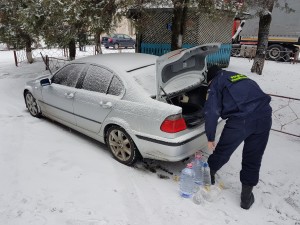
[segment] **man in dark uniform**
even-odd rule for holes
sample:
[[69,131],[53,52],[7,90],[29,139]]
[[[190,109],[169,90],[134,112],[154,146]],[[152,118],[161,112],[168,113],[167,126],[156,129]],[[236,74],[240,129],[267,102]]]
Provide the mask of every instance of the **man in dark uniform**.
[[[241,207],[248,210],[254,202],[253,187],[257,185],[259,178],[259,172],[262,159],[268,140],[272,122],[272,109],[270,105],[271,98],[261,90],[258,84],[244,75],[222,70],[217,66],[214,65],[208,69],[207,77],[208,87],[207,100],[204,107],[205,117],[205,128],[208,141],[208,148],[215,151],[208,157],[208,163],[210,167],[212,184],[215,184],[215,174],[221,167],[229,161],[230,157],[237,147],[244,141],[242,160],[242,169],[240,172],[240,180],[242,184],[241,201]],[[227,120],[218,143],[215,147],[215,136],[217,124],[219,117]]]

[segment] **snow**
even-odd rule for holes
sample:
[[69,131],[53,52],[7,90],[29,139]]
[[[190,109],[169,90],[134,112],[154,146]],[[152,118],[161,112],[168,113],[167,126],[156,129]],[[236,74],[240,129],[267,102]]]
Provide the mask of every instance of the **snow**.
[[[14,67],[13,55],[12,51],[0,51],[0,138],[1,142],[0,153],[0,224],[11,225],[54,225],[58,224],[75,225],[133,225],[150,224],[179,225],[183,224],[216,225],[252,225],[263,224],[300,225],[300,181],[299,177],[300,139],[292,136],[272,131],[262,164],[260,182],[254,189],[255,203],[249,211],[239,208],[240,192],[239,172],[241,165],[241,146],[235,151],[230,160],[218,173],[218,178],[224,182],[224,189],[217,200],[197,205],[190,199],[184,199],[179,196],[176,177],[187,162],[178,162],[174,163],[146,160],[147,165],[140,163],[135,167],[127,167],[114,160],[104,145],[48,119],[39,119],[31,117],[25,107],[22,92],[25,82],[46,73],[42,61],[31,64],[22,63],[20,67]],[[267,61],[262,76],[256,75],[249,72],[253,61],[246,59],[232,58],[229,69],[247,75],[258,82],[267,93],[299,98],[300,64],[279,63]],[[285,113],[291,114],[290,119],[299,118],[299,102],[293,101],[288,103],[277,100],[274,104],[278,113],[282,115],[284,123],[289,119],[285,117]],[[290,123],[299,134],[300,123]],[[159,179],[160,173],[171,179]],[[203,149],[206,158],[210,154]],[[288,111],[280,113],[280,108]],[[288,110],[285,105],[290,105]],[[165,171],[173,172],[173,175]]]

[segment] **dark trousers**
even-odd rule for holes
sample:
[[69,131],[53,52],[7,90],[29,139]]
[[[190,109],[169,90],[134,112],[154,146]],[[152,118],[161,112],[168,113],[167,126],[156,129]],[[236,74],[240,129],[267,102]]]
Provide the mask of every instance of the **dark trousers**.
[[218,171],[222,166],[228,162],[232,154],[240,144],[244,141],[244,144],[242,158],[242,169],[240,172],[240,180],[242,184],[246,185],[253,186],[257,185],[259,178],[259,172],[261,165],[262,157],[267,144],[272,123],[272,117],[265,117],[258,119],[228,119],[223,130],[219,141],[214,152],[209,156],[208,161],[211,170]]

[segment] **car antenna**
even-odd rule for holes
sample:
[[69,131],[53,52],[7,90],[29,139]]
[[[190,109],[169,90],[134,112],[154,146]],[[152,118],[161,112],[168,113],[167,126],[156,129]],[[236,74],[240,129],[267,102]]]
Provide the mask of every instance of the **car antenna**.
[[166,96],[166,97],[170,102],[173,106],[174,105],[172,101],[169,97],[168,95],[160,85],[160,88]]
[[47,69],[49,70],[51,75],[53,75],[51,70],[49,66],[46,62],[46,61],[41,52],[40,53],[44,63],[45,64]]

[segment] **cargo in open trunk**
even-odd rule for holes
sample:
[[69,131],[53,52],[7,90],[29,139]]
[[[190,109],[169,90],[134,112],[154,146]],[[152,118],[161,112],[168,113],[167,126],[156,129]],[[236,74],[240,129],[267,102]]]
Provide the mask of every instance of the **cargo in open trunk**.
[[204,123],[204,112],[203,110],[206,99],[207,87],[206,85],[202,85],[193,89],[179,94],[175,96],[169,98],[168,102],[169,104],[173,104],[182,108],[182,114],[188,127],[193,127],[201,124]]

